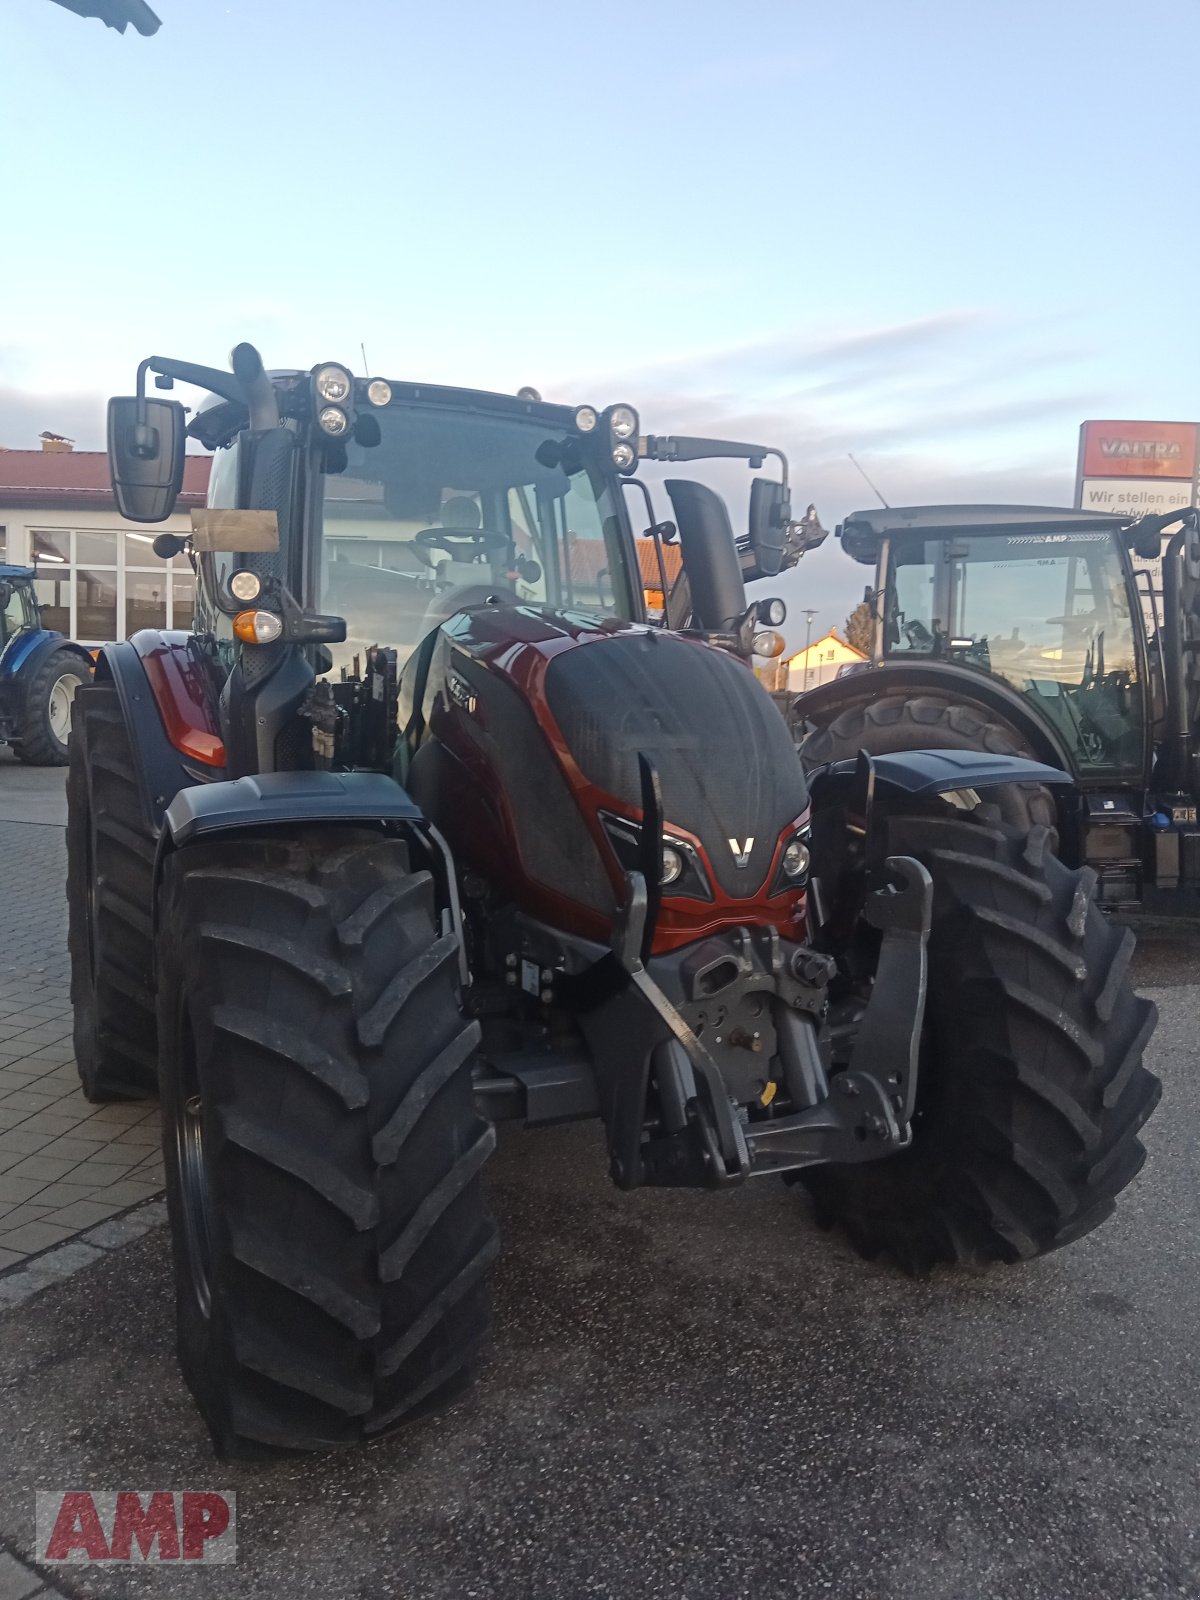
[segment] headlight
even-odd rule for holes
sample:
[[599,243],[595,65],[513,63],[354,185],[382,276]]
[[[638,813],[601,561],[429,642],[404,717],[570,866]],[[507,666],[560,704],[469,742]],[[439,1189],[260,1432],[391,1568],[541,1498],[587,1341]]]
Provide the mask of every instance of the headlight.
[[811,854],[808,846],[803,840],[795,839],[785,848],[782,859],[782,868],[785,876],[793,880],[800,878],[806,874],[810,866]]
[[619,471],[624,472],[631,470],[636,465],[637,457],[633,446],[628,443],[623,442],[615,445],[612,451],[612,461]]
[[804,888],[807,884],[811,865],[811,828],[806,825],[792,834],[784,846],[772,882],[770,894],[775,895]]
[[618,441],[626,441],[634,439],[638,432],[639,421],[637,413],[630,405],[616,405],[609,410],[609,426],[613,438]]
[[319,400],[328,404],[341,404],[349,399],[352,387],[351,374],[337,364],[330,364],[318,368],[314,377],[314,390]]
[[584,434],[589,434],[595,430],[598,424],[599,416],[594,407],[588,405],[578,407],[574,414],[574,425],[577,431]]
[[244,643],[261,645],[274,642],[281,637],[283,626],[281,618],[276,614],[260,610],[247,610],[237,614],[233,623],[233,630],[236,637]]
[[241,570],[232,574],[229,580],[229,588],[235,598],[244,602],[250,602],[258,598],[261,591],[261,583],[259,577],[254,572],[247,570]]
[[318,425],[324,433],[331,437],[339,437],[347,432],[349,428],[349,418],[346,412],[335,405],[327,405],[320,412],[318,418]]
[[770,598],[757,602],[757,613],[759,620],[771,628],[778,628],[786,621],[787,609],[783,600],[779,598]]
[[386,406],[392,401],[392,390],[390,385],[386,380],[376,379],[370,382],[367,389],[367,396],[370,403],[375,406],[380,407]]
[[[713,896],[703,864],[698,853],[691,843],[675,835],[665,834],[662,841],[660,884],[671,897],[711,901]],[[599,817],[610,845],[622,869],[626,871],[642,871],[641,824],[601,810]]]

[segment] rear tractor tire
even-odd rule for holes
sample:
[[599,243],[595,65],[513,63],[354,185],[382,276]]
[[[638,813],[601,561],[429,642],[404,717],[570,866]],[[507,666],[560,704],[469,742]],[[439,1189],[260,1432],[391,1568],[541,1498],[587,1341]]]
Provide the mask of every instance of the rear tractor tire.
[[1093,900],[1094,873],[1068,870],[1051,852],[1048,830],[1036,826],[1028,836],[967,821],[915,816],[892,820],[888,850],[916,856],[933,875],[935,908],[928,946],[928,990],[912,1144],[907,1150],[874,1164],[812,1168],[803,1174],[822,1226],[840,1225],[863,1255],[887,1254],[909,1271],[923,1272],[939,1262],[981,1265],[1032,1259],[1080,1238],[1104,1221],[1145,1160],[1138,1133],[1159,1099],[1160,1083],[1141,1063],[1157,1017],[1152,1003],[1135,995],[1128,975],[1134,935],[1107,922]]
[[[806,772],[827,763],[856,758],[862,749],[875,756],[917,749],[957,749],[1034,758],[1034,752],[1022,740],[1014,728],[989,718],[981,709],[926,693],[915,698],[893,693],[874,701],[852,705],[824,726],[805,731],[802,701],[793,728]],[[1037,824],[1050,829],[1057,849],[1057,812],[1051,790],[1040,784],[1026,783],[990,787],[985,798],[1001,822],[1025,832]]]
[[93,1102],[149,1097],[157,1093],[157,1035],[155,1017],[153,926],[155,841],[144,818],[135,775],[132,749],[115,688],[107,684],[82,687],[75,698],[75,722],[67,783],[68,930],[75,1053],[84,1095]]
[[430,875],[410,870],[406,845],[364,829],[329,829],[190,847],[167,860],[164,886],[159,999],[164,1150],[176,1281],[178,1349],[183,1370],[221,1457],[242,1458],[351,1445],[447,1401],[465,1386],[477,1362],[489,1323],[488,1270],[498,1249],[479,1174],[494,1145],[494,1130],[475,1111],[471,1074],[479,1027],[458,1009],[457,941],[439,930]]
[[26,764],[42,766],[60,766],[68,764],[75,702],[78,691],[90,681],[90,672],[83,659],[72,650],[55,650],[37,669],[26,689],[23,712],[19,720],[15,749],[19,759]]

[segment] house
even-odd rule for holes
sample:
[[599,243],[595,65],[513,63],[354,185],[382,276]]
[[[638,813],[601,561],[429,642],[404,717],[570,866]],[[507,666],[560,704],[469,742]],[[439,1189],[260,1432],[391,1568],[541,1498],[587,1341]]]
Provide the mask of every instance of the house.
[[204,506],[210,463],[207,456],[188,456],[177,510],[165,523],[149,528],[123,520],[117,513],[105,453],[75,450],[71,439],[47,431],[41,437],[41,450],[0,449],[0,561],[38,567],[37,589],[46,625],[91,646],[124,638],[143,627],[190,627],[194,589],[193,573],[184,557],[165,562],[153,555],[152,542],[159,532],[189,533],[189,508]]
[[831,628],[828,633],[789,659],[786,664],[786,686],[793,693],[815,688],[836,678],[840,668],[868,660],[866,656],[839,636],[836,628]]

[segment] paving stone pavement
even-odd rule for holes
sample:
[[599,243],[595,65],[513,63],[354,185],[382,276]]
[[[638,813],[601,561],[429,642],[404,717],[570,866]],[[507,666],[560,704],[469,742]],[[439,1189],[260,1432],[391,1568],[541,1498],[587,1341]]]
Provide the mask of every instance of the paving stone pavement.
[[[66,940],[64,835],[57,823],[0,821],[0,1272],[159,1193],[163,1186],[156,1104],[146,1102],[92,1107],[81,1095],[73,1057]],[[46,774],[48,814],[55,815],[60,805],[61,773]]]

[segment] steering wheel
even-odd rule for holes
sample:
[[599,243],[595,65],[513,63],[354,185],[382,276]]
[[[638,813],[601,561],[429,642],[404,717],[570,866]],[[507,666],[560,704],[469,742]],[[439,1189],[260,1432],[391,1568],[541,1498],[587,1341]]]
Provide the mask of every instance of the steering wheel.
[[469,552],[468,559],[476,559],[491,549],[506,549],[511,541],[507,535],[486,529],[451,529],[433,527],[418,531],[412,542],[423,550],[431,548],[443,548],[454,560],[464,548]]

